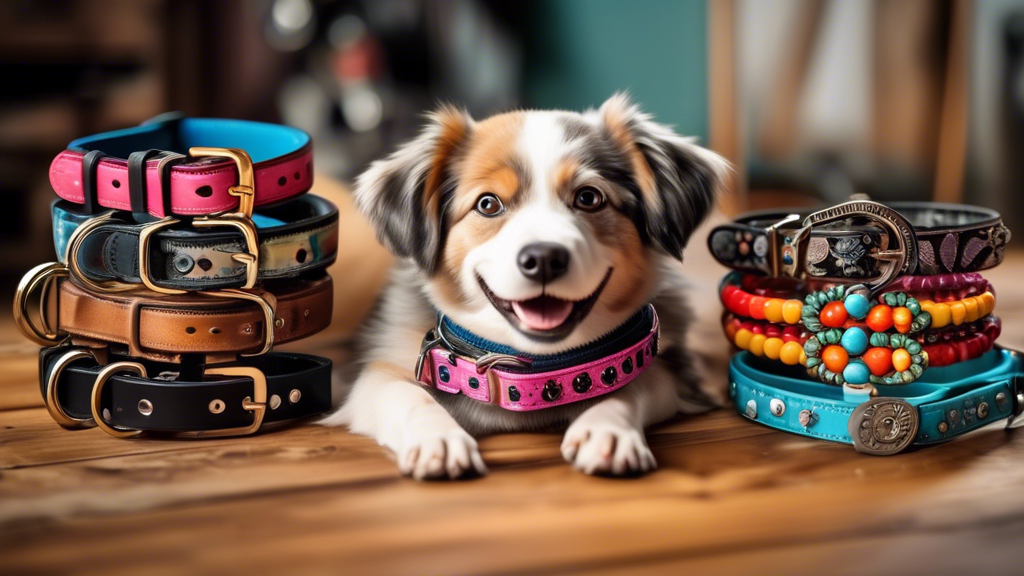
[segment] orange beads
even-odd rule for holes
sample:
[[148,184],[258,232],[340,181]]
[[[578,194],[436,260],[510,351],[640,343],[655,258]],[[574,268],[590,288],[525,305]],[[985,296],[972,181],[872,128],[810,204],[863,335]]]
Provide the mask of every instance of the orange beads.
[[768,299],[760,296],[750,296],[749,313],[751,318],[763,320],[765,317],[765,304]]
[[888,305],[877,305],[871,309],[865,322],[870,329],[876,332],[884,332],[893,326],[893,311]]
[[885,375],[892,371],[893,367],[893,356],[891,350],[887,348],[875,347],[867,350],[862,357],[862,359],[869,369],[872,375],[880,377]]
[[828,370],[841,374],[848,363],[849,359],[848,353],[841,346],[835,345],[830,345],[825,348],[822,353],[822,360]]
[[909,369],[912,361],[910,353],[904,349],[898,349],[892,352],[892,363],[895,370],[903,372],[902,371]]
[[843,303],[838,301],[827,303],[823,308],[819,316],[821,323],[825,326],[833,328],[841,327],[847,320],[848,314]]
[[913,321],[913,315],[909,309],[905,307],[899,307],[892,310],[892,322],[898,332],[902,333],[906,333],[910,330],[911,324]]

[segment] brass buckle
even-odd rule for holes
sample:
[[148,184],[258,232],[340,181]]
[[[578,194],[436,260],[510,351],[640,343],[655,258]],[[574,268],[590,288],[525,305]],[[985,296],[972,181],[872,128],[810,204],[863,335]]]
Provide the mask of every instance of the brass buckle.
[[141,434],[142,430],[129,430],[116,428],[105,422],[102,415],[101,402],[102,391],[106,382],[117,372],[131,372],[143,378],[147,377],[147,370],[141,363],[121,361],[109,364],[98,373],[92,389],[90,405],[94,423],[102,430],[109,435],[119,438],[135,437]]
[[[198,437],[215,437],[249,435],[255,433],[260,429],[266,412],[267,390],[266,376],[258,368],[238,366],[234,367],[206,368],[203,375],[242,376],[252,378],[254,385],[253,396],[244,398],[242,405],[245,410],[253,412],[253,423],[248,426],[228,429],[178,434],[182,436],[191,435]],[[142,434],[143,430],[131,430],[116,428],[105,422],[102,416],[101,398],[104,385],[117,372],[131,372],[143,378],[148,378],[144,365],[134,362],[117,362],[104,367],[97,375],[91,394],[91,410],[94,423],[106,433],[117,438],[129,438]]]
[[253,412],[253,423],[245,427],[208,431],[197,432],[193,436],[205,438],[251,435],[259,431],[265,416],[267,405],[267,382],[265,374],[257,368],[244,366],[210,367],[204,370],[204,375],[242,376],[252,378],[254,387],[253,396],[244,398],[242,404],[245,410]]
[[254,205],[254,198],[255,184],[253,164],[251,158],[244,150],[235,148],[197,147],[193,147],[188,150],[191,157],[225,157],[231,159],[236,165],[239,175],[239,184],[228,189],[229,194],[239,197],[239,209],[234,213],[246,219],[251,219]]
[[[773,275],[805,279],[807,250],[813,228],[832,222],[852,217],[863,217],[880,224],[887,234],[889,245],[873,255],[881,265],[881,275],[872,281],[864,283],[873,294],[901,275],[912,273],[916,267],[918,259],[917,241],[911,224],[898,212],[880,203],[868,200],[854,200],[813,213],[805,218],[800,229],[792,232],[781,231],[777,228],[798,219],[798,215],[790,215],[768,228],[769,248],[769,259]],[[826,281],[849,279],[823,277],[815,279]],[[778,249],[779,236],[788,244]]]
[[65,412],[60,404],[57,394],[57,386],[61,374],[65,368],[75,361],[86,358],[96,359],[95,354],[90,351],[79,349],[74,349],[65,353],[54,363],[46,383],[44,398],[45,407],[52,418],[62,427],[72,429],[85,427],[94,423],[90,418],[80,419],[72,417]]
[[[230,148],[194,147],[189,150],[190,157],[227,157],[235,162],[239,175],[239,184],[228,189],[229,194],[239,197],[239,206],[237,211],[205,216],[194,219],[191,224],[197,228],[206,228],[222,226],[233,227],[242,233],[246,248],[245,252],[232,254],[232,259],[246,267],[246,281],[242,288],[249,289],[254,287],[258,278],[259,242],[255,224],[251,220],[254,204],[255,181],[252,160],[245,150]],[[139,246],[139,274],[143,284],[152,291],[167,294],[187,294],[187,290],[164,288],[153,283],[150,276],[149,257],[149,246],[152,235],[162,229],[176,224],[181,221],[169,216],[144,227],[140,233]]]
[[[246,246],[246,252],[232,254],[232,259],[243,264],[246,269],[246,282],[241,288],[250,289],[255,286],[258,274],[258,266],[259,244],[254,224],[250,221],[241,219],[235,213],[221,216],[194,220],[191,225],[198,227],[230,226],[239,230],[244,235]],[[139,235],[139,275],[142,282],[148,289],[158,293],[177,295],[188,294],[188,290],[168,288],[156,285],[151,279],[149,261],[149,248],[152,236],[160,230],[181,222],[173,217],[168,217],[144,226]]]
[[[46,303],[50,286],[55,279],[68,276],[70,271],[60,262],[52,262],[39,265],[33,268],[22,277],[16,290],[13,308],[14,321],[24,336],[30,340],[42,346],[54,346],[62,342],[67,338],[67,334],[61,334],[59,330],[51,329],[46,319]],[[40,303],[38,313],[38,326],[29,319],[28,304],[28,298],[38,289],[40,289]]]
[[[239,356],[246,357],[259,356],[268,352],[272,349],[275,339],[275,328],[276,300],[273,295],[268,293],[264,295],[243,291],[239,289],[224,289],[216,291],[200,291],[195,293],[212,297],[244,300],[254,302],[258,304],[264,315],[264,331],[263,346],[259,352],[248,354],[239,354]],[[129,312],[130,321],[128,342],[129,356],[138,357],[145,357],[141,342],[140,332],[141,326],[141,313],[146,304],[138,300],[134,300]]]

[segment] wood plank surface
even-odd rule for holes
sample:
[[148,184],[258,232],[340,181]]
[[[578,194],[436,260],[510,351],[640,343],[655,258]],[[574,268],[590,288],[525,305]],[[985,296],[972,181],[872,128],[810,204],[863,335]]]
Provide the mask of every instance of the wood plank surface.
[[[558,434],[508,434],[483,438],[480,445],[491,472],[484,478],[448,483],[419,483],[400,477],[388,453],[371,440],[309,423],[249,438],[190,441],[146,438],[120,441],[95,430],[65,431],[52,422],[39,400],[34,348],[21,340],[7,318],[0,335],[0,574],[219,574],[285,572],[292,574],[476,574],[625,573],[888,574],[969,572],[1016,573],[1024,518],[1024,435],[993,425],[946,444],[887,458],[862,456],[849,447],[782,434],[752,423],[728,409],[673,421],[648,432],[660,470],[644,477],[621,480],[581,476],[561,460]],[[714,290],[721,273],[697,247],[687,259],[698,317],[692,344],[707,365],[708,377],[725,383],[724,365],[729,351],[715,321],[720,310]],[[986,274],[998,289],[997,312],[1006,320],[1002,344],[1024,348],[1024,291],[1016,286],[1024,254],[1016,251],[1005,266]],[[327,334],[309,346],[344,363],[348,350],[334,343],[343,335]]]

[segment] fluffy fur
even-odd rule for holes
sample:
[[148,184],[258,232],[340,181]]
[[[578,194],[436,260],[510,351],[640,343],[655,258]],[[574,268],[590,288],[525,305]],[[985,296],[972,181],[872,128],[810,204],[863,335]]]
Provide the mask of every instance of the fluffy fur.
[[[692,413],[710,406],[685,342],[689,314],[679,260],[690,235],[711,209],[727,164],[722,158],[656,123],[621,94],[582,114],[558,111],[516,111],[477,122],[460,110],[447,106],[432,114],[422,134],[385,159],[375,163],[356,181],[356,202],[375,227],[382,242],[400,258],[374,317],[366,325],[362,368],[341,409],[324,421],[372,437],[395,452],[401,472],[419,478],[453,478],[486,471],[474,437],[495,432],[566,429],[561,451],[568,462],[586,473],[619,475],[649,471],[656,465],[645,439],[643,428],[671,417],[678,411]],[[662,321],[661,353],[649,370],[619,391],[587,401],[531,412],[512,412],[465,397],[427,390],[414,382],[413,371],[423,334],[436,323],[436,309],[482,337],[534,354],[551,354],[591,342],[620,325],[648,302],[653,302]],[[493,304],[484,287],[500,300],[522,302],[541,297],[576,302],[597,296],[590,312],[554,337],[538,337]],[[516,260],[523,247],[540,241],[565,247],[570,257],[564,275],[542,283],[521,272]],[[575,203],[580,190],[590,187],[604,197],[603,208],[584,211]],[[503,206],[503,212],[489,217],[476,209],[482,194],[493,194]]]

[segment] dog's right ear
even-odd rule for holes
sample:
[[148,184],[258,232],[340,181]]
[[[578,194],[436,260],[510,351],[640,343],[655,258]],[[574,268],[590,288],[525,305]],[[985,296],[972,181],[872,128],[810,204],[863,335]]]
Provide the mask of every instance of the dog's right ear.
[[381,242],[397,256],[413,258],[421,268],[431,274],[436,270],[443,242],[443,204],[445,199],[454,190],[455,182],[451,174],[451,162],[473,129],[474,121],[466,111],[450,106],[444,106],[428,116],[429,122],[418,137],[402,146],[386,159],[374,162],[356,181],[355,196],[357,206],[367,216],[374,227]]

